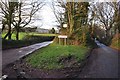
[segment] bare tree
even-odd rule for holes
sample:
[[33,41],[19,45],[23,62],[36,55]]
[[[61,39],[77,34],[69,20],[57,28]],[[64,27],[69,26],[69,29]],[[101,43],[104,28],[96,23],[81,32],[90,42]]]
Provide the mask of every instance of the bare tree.
[[114,29],[115,31],[113,32],[117,32],[117,30],[118,30],[120,34],[120,1],[118,2],[111,2],[107,4],[110,5],[112,8],[113,6],[114,12],[114,16],[113,17],[115,22],[114,25]]
[[16,5],[17,4],[13,2],[9,2],[5,0],[6,1],[0,0],[0,6],[1,12],[0,13],[3,14],[3,18],[4,18],[2,21],[3,25],[2,30],[5,28],[5,24],[9,25],[8,26],[8,31],[4,38],[6,39],[7,35],[9,40],[10,38],[11,40],[11,23],[13,22],[13,18],[14,8]]
[[[69,38],[77,37],[76,38],[74,41],[78,42],[75,44],[79,44],[79,42],[80,38],[82,43],[83,42],[84,44],[85,40],[85,35],[86,35],[85,31],[85,27],[87,24],[88,15],[88,11],[89,3],[87,2],[75,2],[73,1],[75,0],[71,0],[74,2],[69,2],[71,1],[70,0],[66,0],[68,1],[66,2],[62,0],[57,0],[57,4],[58,2],[57,6],[64,9],[64,13],[62,13],[64,16],[63,18],[61,14],[60,8],[59,10],[56,10],[54,6],[56,5],[54,4],[52,4],[53,6],[54,13],[59,23],[60,21],[61,25],[64,21],[64,23],[68,23],[66,24],[68,25],[66,29],[65,29],[61,27],[61,29],[63,33],[63,34],[67,34]],[[82,39],[79,37],[82,36]]]
[[[10,25],[13,25],[15,27],[16,33],[16,39],[19,40],[19,32],[20,28],[22,28],[26,26],[32,21],[33,17],[37,11],[38,12],[45,4],[42,0],[31,0],[33,1],[25,0],[21,0],[20,2],[16,1],[18,2],[11,2],[17,5],[14,6],[14,12],[12,12],[12,16],[11,17],[12,21]],[[7,2],[1,1],[1,6],[0,7],[2,11],[3,14],[4,12],[4,17],[5,17],[7,13],[10,14],[8,13],[10,12],[6,12],[10,9],[6,7],[9,7],[7,3],[6,5]],[[8,30],[12,31],[10,29]],[[9,26],[10,27],[11,29],[11,26]]]
[[54,1],[54,0],[52,2],[52,6],[51,7],[55,16],[57,20],[57,22],[60,26],[61,28],[63,23],[64,22],[65,22],[64,18],[65,20],[64,16],[65,12],[65,2],[62,0],[58,0]]
[[[17,15],[15,15],[13,26],[14,24],[16,31],[16,39],[19,40],[19,32],[20,28],[27,26],[31,21],[36,12],[40,10],[44,5],[43,1],[34,0],[30,2],[25,2],[25,0],[24,0],[20,2],[19,1],[18,6],[16,12]],[[30,6],[26,8],[25,9],[26,6]],[[15,21],[15,18],[18,18],[18,20],[16,19]]]
[[[57,20],[61,27],[62,28],[63,23],[67,23],[68,24],[67,31],[69,34],[67,35],[71,35],[72,33],[73,28],[74,24],[73,15],[74,6],[74,2],[70,3],[72,2],[66,2],[63,0],[57,0],[57,2],[52,2],[52,8],[55,16]],[[57,7],[57,8],[56,9],[56,7]]]
[[109,6],[107,2],[102,3],[104,2],[98,3],[97,1],[97,3],[93,5],[93,11],[95,15],[96,19],[97,18],[96,22],[97,21],[100,23],[98,24],[102,24],[104,29],[105,29],[106,35],[106,37],[109,37],[111,35],[109,33],[111,28],[112,28],[115,21],[114,14],[115,11],[114,10],[112,6],[111,8],[110,4]]

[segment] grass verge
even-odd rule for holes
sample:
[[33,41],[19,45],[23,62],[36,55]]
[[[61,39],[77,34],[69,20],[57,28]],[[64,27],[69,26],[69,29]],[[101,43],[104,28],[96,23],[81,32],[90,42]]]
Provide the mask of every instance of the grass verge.
[[52,44],[44,48],[40,49],[27,57],[26,59],[27,63],[36,68],[49,69],[55,69],[64,68],[66,65],[69,66],[67,65],[71,66],[75,64],[76,62],[79,63],[84,59],[86,54],[89,49],[85,47],[82,46],[68,45],[65,46],[56,44]]

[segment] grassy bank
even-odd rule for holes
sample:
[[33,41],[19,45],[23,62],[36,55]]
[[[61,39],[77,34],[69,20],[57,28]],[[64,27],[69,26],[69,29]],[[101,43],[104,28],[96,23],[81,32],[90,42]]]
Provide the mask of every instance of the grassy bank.
[[81,62],[82,58],[83,60],[85,56],[87,51],[88,51],[88,48],[80,46],[70,45],[65,46],[56,44],[52,44],[48,46],[37,51],[30,55],[26,58],[27,63],[33,66],[34,67],[45,69],[55,69],[64,68],[66,65],[67,67],[75,65],[77,63]]
[[111,47],[116,49],[120,50],[120,33],[118,34],[116,34],[113,38],[111,43]]

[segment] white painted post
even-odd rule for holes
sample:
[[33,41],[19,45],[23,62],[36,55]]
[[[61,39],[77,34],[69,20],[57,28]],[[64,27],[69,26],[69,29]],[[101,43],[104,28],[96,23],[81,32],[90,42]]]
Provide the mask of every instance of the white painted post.
[[59,45],[60,43],[60,37],[59,39]]
[[59,40],[59,45],[60,43],[60,39],[64,38],[63,39],[63,44],[66,45],[67,41],[67,36],[65,35],[60,35],[58,36]]
[[67,42],[67,38],[64,39],[65,43],[64,43],[66,46]]

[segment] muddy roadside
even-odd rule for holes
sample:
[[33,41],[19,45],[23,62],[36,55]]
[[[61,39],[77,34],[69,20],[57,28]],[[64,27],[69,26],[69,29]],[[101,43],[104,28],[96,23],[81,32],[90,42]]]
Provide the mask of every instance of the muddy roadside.
[[88,60],[89,56],[90,56],[93,49],[90,49],[87,53],[85,59],[83,60],[79,63],[71,63],[73,62],[74,59],[72,59],[68,62],[73,64],[71,66],[60,69],[49,70],[45,70],[37,68],[34,68],[26,62],[25,58],[28,56],[30,55],[28,55],[24,57],[19,60],[15,61],[15,62],[8,65],[1,71],[3,71],[3,75],[8,75],[8,79],[13,78],[23,78],[27,79],[34,78],[75,78],[79,75],[82,70],[82,69],[86,64]]

